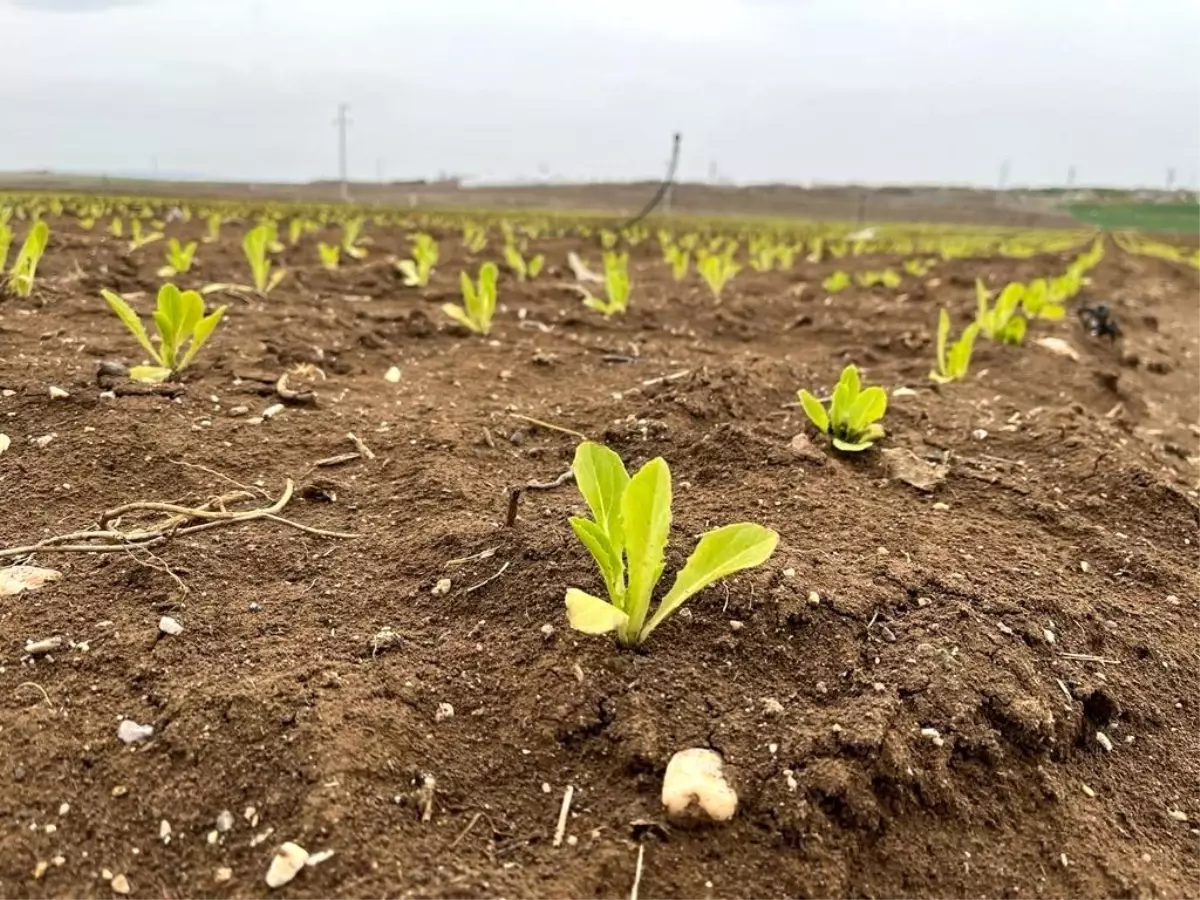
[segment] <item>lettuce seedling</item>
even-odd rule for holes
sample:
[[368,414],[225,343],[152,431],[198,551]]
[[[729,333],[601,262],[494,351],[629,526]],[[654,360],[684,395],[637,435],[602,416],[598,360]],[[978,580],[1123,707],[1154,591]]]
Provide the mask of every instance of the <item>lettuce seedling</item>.
[[10,226],[5,221],[0,221],[0,272],[4,271],[10,246],[13,238],[13,232]]
[[163,238],[164,234],[160,231],[144,231],[142,227],[142,221],[136,217],[131,219],[129,230],[130,238],[128,246],[130,252],[134,252],[140,248]]
[[226,311],[227,306],[220,306],[207,316],[204,315],[204,301],[197,291],[181,291],[173,284],[167,283],[160,288],[157,298],[157,307],[153,317],[159,336],[159,347],[155,347],[136,312],[120,295],[106,289],[101,292],[108,305],[130,331],[155,364],[131,367],[129,377],[142,382],[160,382],[177,375],[185,369],[210,336]]
[[463,243],[468,252],[472,254],[477,254],[486,249],[488,241],[486,228],[470,222],[466,222],[463,227]]
[[209,214],[205,217],[206,229],[205,233],[201,239],[203,243],[213,243],[219,240],[222,221],[222,216],[218,213],[214,212]]
[[288,273],[281,267],[272,272],[272,263],[268,256],[268,249],[273,239],[272,230],[267,224],[260,224],[246,233],[243,239],[243,251],[251,269],[254,288],[260,296],[267,296]]
[[396,261],[395,266],[403,277],[405,285],[410,287],[417,286],[423,287],[428,284],[433,268],[439,258],[438,245],[431,235],[419,233],[413,237],[413,258]]
[[835,448],[847,452],[858,452],[868,448],[885,435],[885,431],[878,422],[886,412],[888,394],[880,387],[861,388],[858,370],[852,363],[846,366],[833,393],[828,411],[815,396],[802,388],[798,393],[799,400],[807,416],[819,430],[829,435]]
[[503,250],[506,265],[517,277],[519,281],[536,278],[544,266],[544,255],[538,254],[527,260],[523,256],[515,243],[506,243]]
[[1017,281],[1006,285],[996,300],[995,305],[989,308],[991,295],[980,278],[976,282],[977,306],[976,321],[983,333],[993,340],[1012,345],[1022,344],[1027,328],[1027,321],[1017,312],[1025,293],[1025,286]]
[[605,274],[604,281],[607,300],[600,300],[589,293],[584,299],[584,305],[608,317],[618,313],[626,313],[631,290],[631,284],[628,272],[628,254],[605,251],[603,257]]
[[939,315],[937,338],[936,363],[937,368],[929,373],[929,378],[938,383],[947,383],[964,378],[968,372],[974,344],[980,327],[976,321],[967,326],[960,338],[951,345],[947,352],[947,345],[951,324],[949,313],[943,308]]
[[463,297],[463,306],[459,306],[449,303],[442,305],[443,312],[452,319],[476,333],[485,335],[490,332],[492,320],[496,307],[498,269],[495,264],[489,261],[480,266],[478,285],[474,284],[468,274],[464,271],[460,272],[460,280]]
[[695,594],[724,577],[765,563],[776,549],[778,533],[755,523],[730,524],[704,534],[655,612],[647,621],[653,592],[663,572],[671,522],[672,487],[669,466],[661,457],[649,461],[631,478],[618,454],[605,446],[586,441],[577,447],[572,468],[578,488],[591,512],[593,518],[571,517],[571,528],[595,560],[605,584],[608,600],[574,588],[567,590],[565,600],[570,627],[591,635],[615,631],[620,645],[629,647],[638,645]]
[[1065,308],[1058,303],[1046,279],[1038,277],[1027,284],[1021,300],[1021,306],[1026,316],[1030,319],[1062,320],[1066,313]]
[[318,249],[319,256],[322,267],[328,271],[334,271],[338,269],[340,257],[341,247],[336,244],[330,244],[323,242],[318,242]]
[[44,221],[38,220],[31,227],[11,269],[8,281],[8,290],[14,295],[21,298],[27,298],[31,295],[37,267],[44,253],[49,237],[49,229]]
[[674,281],[681,281],[686,277],[690,263],[690,252],[679,245],[667,245],[664,250],[665,261],[671,266]]
[[110,221],[107,231],[110,235],[117,238],[121,238],[123,235],[123,225],[121,217],[113,217]]
[[719,303],[725,286],[741,269],[740,265],[734,262],[733,255],[736,249],[736,244],[726,248],[724,252],[697,252],[697,270],[712,293],[715,301]]
[[360,216],[345,222],[342,227],[341,249],[347,256],[360,260],[366,257],[368,251],[362,244],[369,243],[369,238],[360,238],[364,222]]
[[190,269],[194,261],[194,257],[198,244],[194,240],[182,246],[177,238],[171,237],[168,242],[167,259],[167,264],[157,271],[157,275],[162,278],[171,278],[178,274],[187,273]]
[[831,294],[835,294],[851,286],[851,278],[849,274],[841,270],[837,270],[822,280],[822,289]]

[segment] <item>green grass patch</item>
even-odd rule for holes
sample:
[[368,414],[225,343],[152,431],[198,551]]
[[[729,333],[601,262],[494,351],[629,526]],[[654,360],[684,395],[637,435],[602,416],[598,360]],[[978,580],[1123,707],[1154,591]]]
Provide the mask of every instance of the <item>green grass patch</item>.
[[1105,229],[1118,230],[1134,230],[1165,233],[1200,233],[1200,203],[1183,203],[1163,204],[1139,203],[1117,204],[1082,204],[1069,206],[1069,211],[1074,217]]

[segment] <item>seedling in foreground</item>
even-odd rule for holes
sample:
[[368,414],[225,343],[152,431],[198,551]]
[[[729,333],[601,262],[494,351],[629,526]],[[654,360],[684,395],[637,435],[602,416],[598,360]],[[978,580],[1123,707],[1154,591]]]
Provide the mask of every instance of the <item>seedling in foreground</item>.
[[270,293],[286,275],[286,269],[281,267],[272,272],[272,264],[268,256],[268,248],[274,239],[273,230],[266,224],[260,224],[246,233],[243,240],[243,251],[250,266],[255,290],[263,297]]
[[937,368],[929,373],[929,378],[938,383],[947,383],[964,378],[967,374],[975,340],[979,330],[979,323],[971,322],[960,337],[947,351],[947,344],[951,325],[949,313],[943,308],[939,315],[936,364]]
[[8,290],[14,295],[21,298],[27,298],[31,295],[37,267],[44,253],[49,237],[49,228],[43,220],[37,220],[30,229],[12,267],[8,281]]
[[197,291],[181,291],[173,284],[165,284],[159,290],[154,320],[160,339],[159,348],[155,347],[136,312],[120,295],[106,289],[102,290],[102,295],[110,307],[127,327],[156,365],[132,366],[129,374],[134,380],[148,382],[161,382],[183,371],[210,336],[226,311],[227,306],[221,306],[205,317],[203,299]]
[[130,232],[130,240],[128,245],[130,253],[140,248],[163,238],[163,233],[155,230],[147,231],[143,231],[141,219],[135,217],[130,220],[129,234]]
[[370,241],[361,237],[361,233],[364,222],[360,216],[345,222],[342,227],[341,249],[347,256],[360,260],[366,257],[368,250],[361,245]]
[[663,572],[671,522],[672,493],[669,466],[661,457],[649,461],[631,478],[618,454],[599,444],[585,441],[577,448],[572,468],[577,484],[594,518],[571,517],[570,524],[599,567],[607,591],[608,600],[571,587],[565,597],[569,626],[584,633],[599,634],[615,631],[621,646],[637,646],[691,597],[720,579],[741,570],[761,565],[771,556],[778,542],[778,533],[755,523],[732,524],[704,533],[653,616],[647,621],[653,591]]
[[847,452],[863,451],[885,435],[885,431],[878,423],[886,411],[887,395],[882,388],[873,386],[862,389],[857,368],[852,364],[846,366],[833,393],[828,411],[815,396],[802,388],[797,394],[807,416],[819,430],[829,435],[835,448]]
[[478,285],[474,284],[466,271],[460,272],[460,279],[463,296],[463,303],[461,307],[448,303],[442,306],[443,312],[451,318],[476,333],[484,335],[489,334],[496,305],[496,282],[499,271],[493,262],[485,262],[480,269]]

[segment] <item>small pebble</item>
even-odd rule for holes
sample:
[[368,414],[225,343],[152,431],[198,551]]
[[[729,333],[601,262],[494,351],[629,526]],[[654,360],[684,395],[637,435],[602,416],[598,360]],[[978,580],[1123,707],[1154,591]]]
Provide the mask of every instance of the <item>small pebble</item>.
[[1097,731],[1095,736],[1096,740],[1106,752],[1111,752],[1113,749],[1113,744],[1107,735],[1100,731]]
[[783,578],[794,578],[796,574],[795,568],[791,567],[785,568],[782,572]]
[[171,826],[168,820],[163,819],[160,823],[159,834],[160,839],[164,844],[168,844],[170,841],[172,830]]
[[227,882],[232,879],[233,872],[231,868],[227,867],[218,867],[214,873],[214,881],[221,883]]
[[111,889],[116,893],[124,895],[130,893],[130,886],[125,874],[117,874],[112,879],[110,883]]
[[933,509],[937,511],[944,511],[949,510],[950,506],[944,502],[935,502],[932,506]]
[[1085,795],[1090,798],[1094,798],[1097,796],[1096,791],[1089,786],[1085,784],[1082,786],[1082,790]]
[[177,636],[182,633],[183,627],[177,620],[169,616],[164,616],[159,619],[158,628],[161,633],[171,636]]
[[128,792],[128,788],[123,785],[117,785],[112,788],[111,793],[111,797],[118,798],[125,796]]
[[65,816],[69,813],[71,808],[69,803],[63,802],[60,806],[58,810],[59,816]]
[[269,406],[262,411],[260,415],[264,419],[270,419],[277,415],[285,409],[282,403],[277,403]]
[[49,395],[51,399],[62,399],[70,396],[68,391],[55,386],[49,386]]
[[1187,814],[1178,809],[1173,809],[1169,811],[1169,816],[1176,821],[1187,822],[1188,818]]
[[140,724],[128,719],[123,719],[119,725],[117,735],[122,742],[128,744],[145,740],[152,736],[154,731],[153,726]]
[[222,833],[229,832],[233,827],[235,822],[233,814],[228,810],[222,810],[215,819],[215,826],[218,831]]
[[739,631],[743,629],[744,625],[743,621],[737,620],[731,620],[729,623],[731,630],[735,631]]
[[447,594],[451,590],[452,583],[449,578],[442,578],[437,581],[435,585],[431,590],[431,594],[434,596],[439,596]]
[[265,879],[268,886],[273,889],[284,885],[292,881],[300,870],[304,867],[309,855],[305,849],[292,842],[285,842],[278,849],[270,865]]
[[48,862],[41,860],[39,860],[32,871],[32,877],[36,880],[40,879],[45,873],[49,866]]
[[775,698],[769,697],[762,700],[764,714],[768,716],[774,716],[783,713],[784,709],[783,705]]
[[555,627],[551,624],[547,623],[540,627],[540,633],[547,639],[553,636],[555,632]]
[[1080,561],[1079,565],[1081,572],[1085,573],[1085,574],[1090,572],[1090,564],[1086,561]]
[[434,717],[436,722],[441,722],[454,717],[455,712],[454,707],[449,703],[443,702],[438,704]]
[[258,602],[252,601],[248,604],[248,611],[252,613],[261,611],[262,607]]
[[812,590],[807,594],[807,601],[810,606],[819,606],[821,601],[819,592]]
[[249,411],[245,405],[232,406],[228,411],[228,415],[232,417],[238,417],[246,415]]
[[977,440],[981,441],[987,438],[988,432],[984,429],[977,429],[972,432],[972,437]]
[[386,372],[384,376],[385,381],[394,384],[401,382],[402,373],[398,366],[391,366]]

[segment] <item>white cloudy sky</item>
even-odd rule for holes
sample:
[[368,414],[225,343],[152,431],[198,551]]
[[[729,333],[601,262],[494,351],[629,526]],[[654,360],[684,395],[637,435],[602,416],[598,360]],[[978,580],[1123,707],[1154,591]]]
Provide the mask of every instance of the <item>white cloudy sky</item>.
[[557,178],[618,179],[656,176],[663,168],[672,130],[684,132],[682,178],[704,179],[711,164],[738,181],[995,182],[1002,159],[1012,159],[1012,183],[1061,183],[1072,163],[1082,184],[1162,184],[1169,165],[1185,185],[1200,179],[1200,0],[414,0],[0,0],[0,107],[4,112],[0,170],[41,169],[120,173],[159,171],[241,179],[307,179],[336,173],[336,137],[331,121],[340,99],[352,104],[351,177],[373,178],[379,159],[388,178],[432,176],[441,171],[494,180],[536,176],[543,165]]

